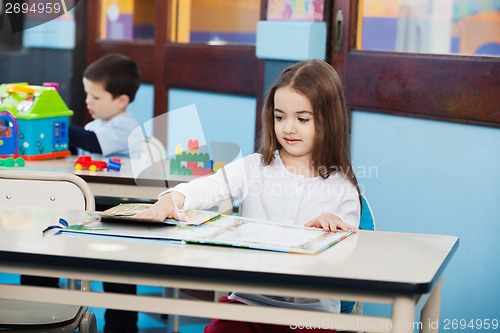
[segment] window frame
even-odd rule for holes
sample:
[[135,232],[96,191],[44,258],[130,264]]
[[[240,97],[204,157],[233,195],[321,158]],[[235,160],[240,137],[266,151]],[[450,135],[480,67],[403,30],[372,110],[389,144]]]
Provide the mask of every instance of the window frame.
[[[337,11],[341,10],[344,18],[342,36],[342,45],[340,51],[336,51],[332,47],[329,55],[333,66],[337,69],[345,87],[346,97],[351,110],[362,110],[406,116],[496,127],[500,127],[500,75],[494,73],[500,73],[500,57],[449,55],[368,51],[356,49],[357,20],[359,0],[334,0],[331,16],[335,21]],[[336,24],[332,24],[330,44],[335,45]]]
[[[92,1],[88,2],[87,14],[89,18],[88,24],[87,47],[87,64],[106,54],[114,52],[125,54],[136,62],[141,72],[143,83],[148,83],[154,85],[154,117],[167,113],[168,103],[168,89],[174,88],[190,89],[225,94],[234,94],[255,97],[257,102],[256,117],[256,133],[260,130],[261,122],[260,118],[262,99],[264,62],[256,58],[256,46],[252,44],[237,44],[215,45],[199,43],[177,43],[169,41],[171,16],[169,14],[175,0],[156,0],[155,5],[155,35],[153,40],[139,40],[123,41],[103,40],[99,38],[99,19],[101,12],[99,1]],[[166,130],[167,124],[159,124],[155,123],[154,132],[155,137],[166,137]],[[261,0],[261,8],[260,12],[261,20],[265,15],[268,0]]]

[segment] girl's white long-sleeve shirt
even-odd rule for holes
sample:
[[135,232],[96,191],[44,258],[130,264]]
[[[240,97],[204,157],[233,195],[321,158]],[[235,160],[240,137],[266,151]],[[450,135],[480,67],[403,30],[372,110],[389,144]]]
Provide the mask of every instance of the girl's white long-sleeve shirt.
[[[269,221],[284,224],[302,226],[310,220],[322,214],[327,213],[335,214],[345,222],[358,228],[360,217],[360,204],[358,192],[352,183],[342,174],[338,172],[332,174],[326,179],[319,177],[309,178],[289,172],[284,165],[277,151],[271,164],[265,166],[261,154],[252,154],[229,164],[215,174],[204,178],[199,178],[188,183],[180,184],[162,194],[172,191],[180,192],[185,196],[184,209],[206,209],[212,207],[229,198],[243,200],[242,216],[250,218]],[[279,297],[233,293],[230,298],[238,300],[250,305],[271,305],[294,308],[323,310],[331,312],[339,312],[340,302],[333,300],[321,300],[286,297]]]

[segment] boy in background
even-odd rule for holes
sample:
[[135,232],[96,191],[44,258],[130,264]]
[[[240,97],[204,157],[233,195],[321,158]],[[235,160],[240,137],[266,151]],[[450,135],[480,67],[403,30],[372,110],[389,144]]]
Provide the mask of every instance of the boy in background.
[[118,54],[108,54],[95,61],[86,68],[83,74],[83,83],[86,94],[86,102],[89,114],[94,119],[83,127],[69,125],[69,145],[72,150],[80,155],[87,154],[98,154],[106,157],[110,156],[117,157],[140,157],[141,140],[131,140],[130,147],[128,137],[139,124],[131,113],[127,111],[127,107],[134,99],[141,80],[140,73],[135,63],[126,56]]
[[[141,80],[140,73],[135,63],[126,56],[118,54],[108,54],[88,66],[84,72],[83,85],[87,94],[86,101],[88,111],[94,120],[83,127],[69,125],[69,144],[72,151],[81,154],[97,154],[105,156],[128,157],[140,156],[141,138],[131,141],[130,148],[128,138],[134,129],[139,125],[134,116],[127,111],[128,104],[133,101]],[[138,331],[137,323],[138,317],[138,312],[107,309],[105,315],[105,333],[134,333]],[[54,287],[58,287],[59,279],[55,278],[21,275],[21,284]],[[103,283],[104,290],[109,292],[135,294],[137,286],[123,284]]]
[[[130,134],[139,124],[131,113],[127,111],[127,107],[134,99],[141,82],[140,73],[134,61],[121,54],[109,54],[100,58],[88,66],[83,73],[83,83],[86,94],[86,102],[89,114],[94,119],[83,127],[69,125],[69,144],[72,151],[76,150],[79,155],[88,154],[98,154],[106,157],[110,156],[117,157],[140,157],[141,143],[141,137],[134,140],[127,140]],[[106,309],[104,333],[134,333],[138,331],[137,323],[138,317],[137,312]],[[134,285],[107,283],[103,283],[104,291],[109,292],[134,294],[138,288]]]

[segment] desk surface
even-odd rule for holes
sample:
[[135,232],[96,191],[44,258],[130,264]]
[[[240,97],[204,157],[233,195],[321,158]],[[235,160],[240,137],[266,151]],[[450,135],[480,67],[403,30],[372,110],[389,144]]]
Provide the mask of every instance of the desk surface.
[[[145,199],[156,200],[159,193],[180,183],[192,180],[194,177],[190,176],[170,175],[168,161],[160,161],[152,164],[141,161],[134,161],[127,158],[122,158],[122,166],[120,171],[109,171],[105,170],[101,171],[75,170],[74,163],[77,156],[72,156],[64,158],[48,160],[32,161],[26,161],[26,166],[17,169],[22,170],[29,170],[73,173],[84,179],[90,186],[93,192],[96,197],[112,197],[137,199]],[[0,170],[13,168],[0,167]],[[103,157],[101,160],[107,161]]]
[[161,277],[170,276],[193,280],[200,279],[218,281],[236,281],[242,284],[274,284],[305,287],[311,290],[360,290],[388,294],[420,294],[429,292],[439,279],[445,267],[458,246],[458,238],[452,236],[402,233],[361,231],[322,253],[314,256],[200,245],[171,244],[166,242],[68,234],[43,236],[41,230],[48,225],[57,223],[59,218],[64,217],[71,225],[89,218],[89,213],[70,211],[52,211],[41,209],[0,208],[0,263],[11,265],[51,266],[69,269],[76,267],[81,270],[108,272],[131,275],[140,273]]

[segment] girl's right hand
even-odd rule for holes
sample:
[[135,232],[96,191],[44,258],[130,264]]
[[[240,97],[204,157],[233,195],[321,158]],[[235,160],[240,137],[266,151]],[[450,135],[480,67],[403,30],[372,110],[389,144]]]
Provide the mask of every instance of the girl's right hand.
[[181,221],[185,218],[184,213],[180,211],[184,204],[185,197],[179,192],[169,192],[164,195],[160,197],[158,201],[152,206],[146,210],[145,210],[134,215],[135,217],[143,219],[157,220],[162,221],[168,218],[172,218]]

